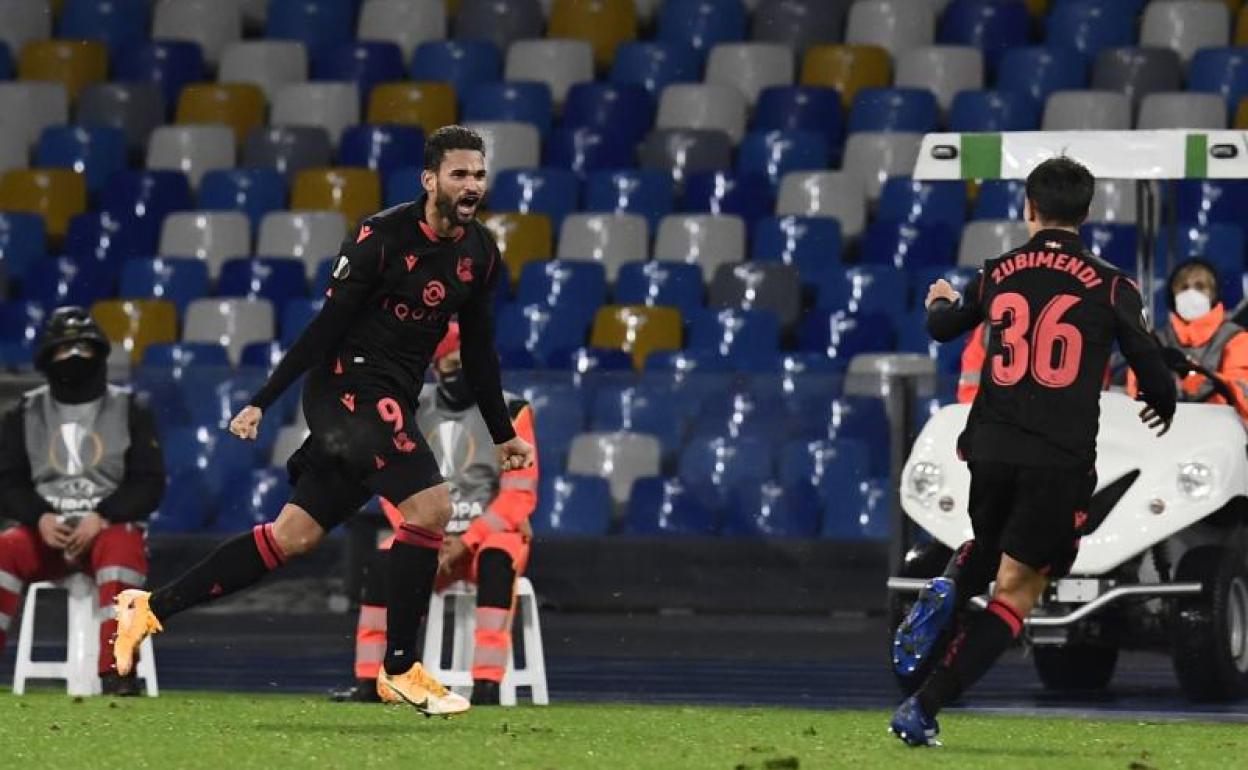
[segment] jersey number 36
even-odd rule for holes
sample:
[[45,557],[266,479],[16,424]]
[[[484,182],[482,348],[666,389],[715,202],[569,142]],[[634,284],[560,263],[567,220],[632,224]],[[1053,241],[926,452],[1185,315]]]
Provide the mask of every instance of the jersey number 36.
[[1062,317],[1081,301],[1079,297],[1064,294],[1053,297],[1037,316],[1033,330],[1029,303],[1023,295],[1011,292],[998,295],[992,302],[989,315],[992,324],[1001,328],[1004,351],[992,357],[991,368],[994,383],[1003,386],[1014,386],[1030,371],[1034,380],[1040,385],[1056,389],[1070,386],[1078,376],[1084,340],[1077,326],[1062,321]]

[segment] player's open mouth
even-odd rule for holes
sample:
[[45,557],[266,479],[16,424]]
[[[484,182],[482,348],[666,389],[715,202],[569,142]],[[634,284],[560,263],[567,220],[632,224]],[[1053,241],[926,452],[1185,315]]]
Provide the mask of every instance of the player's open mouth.
[[476,208],[480,201],[480,196],[466,196],[458,201],[456,207],[457,213],[463,218],[468,218],[474,215]]

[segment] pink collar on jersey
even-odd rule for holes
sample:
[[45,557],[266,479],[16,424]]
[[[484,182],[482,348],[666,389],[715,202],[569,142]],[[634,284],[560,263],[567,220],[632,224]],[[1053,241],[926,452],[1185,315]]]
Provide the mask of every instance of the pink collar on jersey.
[[[420,227],[424,235],[431,241],[437,242],[444,239],[422,218],[419,222]],[[456,242],[460,241],[465,235],[465,228],[461,226],[457,226],[453,232],[451,238]]]

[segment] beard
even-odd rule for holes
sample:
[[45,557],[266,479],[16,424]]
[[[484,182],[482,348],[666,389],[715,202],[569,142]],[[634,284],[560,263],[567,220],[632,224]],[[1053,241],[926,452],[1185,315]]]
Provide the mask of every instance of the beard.
[[[474,194],[462,194],[457,200],[437,189],[434,201],[435,207],[439,215],[453,225],[463,226],[469,223],[475,216],[477,208],[482,200],[481,196]],[[466,212],[461,210],[461,204],[470,204],[471,210]]]

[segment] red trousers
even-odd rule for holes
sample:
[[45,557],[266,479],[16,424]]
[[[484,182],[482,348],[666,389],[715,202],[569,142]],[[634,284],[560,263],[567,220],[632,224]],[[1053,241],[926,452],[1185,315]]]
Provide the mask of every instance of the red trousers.
[[113,614],[113,602],[117,594],[124,589],[144,586],[148,570],[143,529],[131,524],[105,525],[92,544],[89,553],[80,558],[80,563],[66,563],[63,551],[54,549],[46,544],[35,529],[27,526],[17,526],[0,534],[0,649],[4,644],[7,633],[16,625],[18,609],[25,586],[30,583],[61,578],[79,570],[92,575],[98,585],[99,615],[101,619],[98,670],[102,676],[114,668],[111,639],[117,629]]

